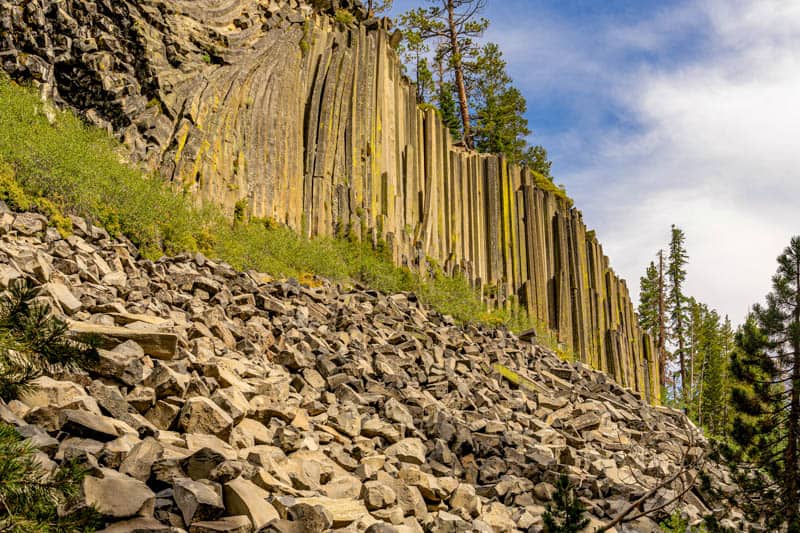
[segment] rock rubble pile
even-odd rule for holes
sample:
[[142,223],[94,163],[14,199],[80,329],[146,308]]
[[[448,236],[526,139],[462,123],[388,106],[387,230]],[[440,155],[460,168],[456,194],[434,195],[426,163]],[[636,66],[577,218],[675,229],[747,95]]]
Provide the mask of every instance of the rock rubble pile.
[[[83,220],[73,217],[74,234],[64,240],[39,214],[3,212],[0,217],[0,286],[20,277],[32,278],[77,338],[92,333],[101,342],[100,361],[90,372],[40,378],[35,391],[0,407],[0,419],[15,426],[39,448],[42,464],[52,467],[67,459],[78,459],[89,468],[81,496],[107,519],[106,532],[321,532],[326,530],[384,532],[539,531],[558,476],[565,473],[588,508],[593,528],[608,523],[632,502],[652,491],[641,508],[649,510],[673,499],[689,479],[701,477],[677,507],[692,520],[715,511],[723,524],[741,531],[745,521],[730,499],[736,488],[724,466],[695,460],[705,455],[705,442],[679,412],[651,406],[601,373],[560,360],[546,349],[503,330],[460,325],[423,307],[412,294],[385,295],[358,287],[346,289],[322,280],[314,288],[253,272],[243,273],[199,255],[183,255],[154,262],[138,258],[136,248]],[[651,517],[617,525],[616,531],[659,531]],[[674,476],[676,483],[658,486]]]

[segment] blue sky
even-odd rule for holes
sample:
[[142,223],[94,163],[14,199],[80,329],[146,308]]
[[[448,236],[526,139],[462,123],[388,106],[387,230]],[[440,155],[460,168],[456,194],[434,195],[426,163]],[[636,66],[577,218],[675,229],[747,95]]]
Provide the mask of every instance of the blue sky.
[[[485,39],[497,42],[505,54],[509,72],[527,99],[531,141],[549,149],[557,184],[562,182],[583,212],[587,225],[596,229],[614,268],[627,279],[635,298],[638,294],[638,279],[657,250],[666,245],[673,222],[685,230],[690,258],[687,286],[690,293],[740,323],[750,306],[767,294],[776,265],[775,258],[800,230],[800,2],[789,0],[489,0],[485,16],[492,22]],[[418,0],[395,0],[394,14],[425,3]]]

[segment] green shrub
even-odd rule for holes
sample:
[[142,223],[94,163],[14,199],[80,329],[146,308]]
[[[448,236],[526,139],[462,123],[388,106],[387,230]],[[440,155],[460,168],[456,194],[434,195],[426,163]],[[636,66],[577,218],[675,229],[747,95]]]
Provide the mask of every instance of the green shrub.
[[345,9],[337,9],[334,15],[334,19],[340,24],[349,25],[355,23],[355,18],[353,14],[349,10]]

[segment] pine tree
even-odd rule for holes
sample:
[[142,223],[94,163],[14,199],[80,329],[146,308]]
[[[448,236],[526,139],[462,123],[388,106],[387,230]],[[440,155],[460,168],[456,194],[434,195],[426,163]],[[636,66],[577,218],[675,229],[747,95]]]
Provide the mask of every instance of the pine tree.
[[498,46],[493,43],[488,43],[482,49],[473,67],[476,78],[473,94],[474,119],[473,132],[476,148],[482,152],[502,154],[512,163],[521,163],[525,155],[527,144],[525,137],[531,133],[524,115],[527,109],[527,104],[520,91],[511,85],[511,80],[506,71],[506,63]]
[[[738,349],[731,363],[731,370],[738,382],[732,393],[732,402],[736,410],[733,422],[732,436],[743,448],[747,458],[772,476],[780,496],[762,501],[762,506],[769,506],[770,515],[785,523],[790,533],[800,533],[800,458],[797,453],[800,442],[800,236],[793,238],[790,244],[778,258],[779,267],[772,280],[772,291],[767,296],[765,305],[755,305],[745,324],[736,336]],[[765,486],[756,486],[759,496],[765,494]]]
[[654,262],[651,262],[648,267],[644,276],[640,278],[640,303],[638,309],[638,314],[639,324],[643,331],[649,334],[655,339],[657,335],[658,321],[658,271]]
[[548,154],[545,148],[540,145],[535,145],[527,148],[522,158],[521,164],[531,170],[540,174],[552,182],[553,178],[551,171],[552,162],[548,158]]
[[461,123],[458,117],[456,102],[454,96],[454,92],[452,84],[448,82],[444,82],[440,86],[437,97],[439,109],[441,113],[443,123],[448,129],[455,140],[462,136]]
[[488,26],[488,20],[477,17],[485,6],[486,0],[428,0],[430,7],[421,8],[408,12],[404,17],[407,32],[409,28],[418,32],[423,40],[434,40],[437,44],[437,51],[452,74],[452,82],[457,99],[464,142],[469,148],[473,147],[471,131],[471,117],[465,70],[465,65],[468,60],[478,49],[474,39],[482,35]]
[[[43,470],[35,455],[35,449],[20,437],[14,428],[4,423],[0,423],[0,531],[19,532],[65,532],[92,531],[99,525],[97,513],[87,508],[73,509],[68,512],[58,506],[70,503],[78,493],[83,472],[76,464],[67,462],[51,474]],[[39,290],[27,281],[19,279],[11,282],[9,288],[0,298],[0,397],[7,402],[34,388],[34,380],[41,375],[93,365],[99,356],[93,347],[77,344],[66,337],[67,326],[64,322],[54,317],[49,306],[36,300]]]
[[658,313],[658,327],[656,341],[659,365],[659,375],[662,393],[666,391],[666,371],[668,356],[666,345],[667,340],[666,291],[664,256],[663,248],[657,253],[658,261],[658,301],[657,305]]
[[681,397],[685,407],[688,398],[687,377],[686,353],[687,343],[687,312],[686,297],[683,292],[683,288],[686,278],[686,272],[685,268],[688,261],[688,257],[685,247],[685,236],[682,230],[673,225],[671,229],[671,237],[669,259],[667,270],[669,285],[667,301],[671,333],[671,340],[676,347],[675,354],[678,358],[680,369]]
[[53,316],[48,305],[35,301],[40,291],[27,281],[17,279],[11,283],[9,289],[0,299],[0,398],[7,401],[30,389],[33,380],[44,374],[66,369],[89,366],[97,361],[98,355],[94,348],[77,344],[66,337],[67,325]]
[[404,66],[413,68],[418,102],[422,103],[430,101],[437,92],[434,81],[433,74],[430,68],[426,54],[430,52],[429,44],[422,36],[420,29],[421,22],[416,19],[420,14],[415,11],[411,11],[400,16],[400,26],[403,33],[403,39],[399,51]]
[[657,253],[658,265],[654,262],[650,263],[644,275],[640,280],[640,304],[638,310],[640,327],[651,336],[655,342],[659,368],[659,380],[662,393],[666,393],[667,388],[666,371],[667,363],[666,340],[666,314],[664,264],[663,249]]
[[43,470],[32,445],[23,439],[12,426],[0,422],[0,531],[12,533],[65,533],[93,531],[102,525],[101,516],[91,508],[76,506],[85,470],[74,462],[65,462],[52,474]]
[[707,316],[704,328],[711,335],[704,347],[704,362],[702,373],[701,389],[699,393],[699,423],[706,428],[711,435],[722,436],[727,432],[728,425],[727,418],[727,410],[730,399],[729,363],[733,345],[733,332],[730,320],[726,317],[722,322],[717,311],[713,311]]
[[553,505],[548,505],[543,517],[545,533],[577,533],[581,531],[589,524],[589,520],[584,517],[586,507],[575,495],[567,476],[562,474],[556,482],[556,492],[553,497]]

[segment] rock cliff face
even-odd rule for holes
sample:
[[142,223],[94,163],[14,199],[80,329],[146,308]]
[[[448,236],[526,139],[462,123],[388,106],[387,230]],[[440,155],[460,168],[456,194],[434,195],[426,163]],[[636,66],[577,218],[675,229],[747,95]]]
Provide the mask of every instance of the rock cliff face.
[[296,0],[112,0],[0,0],[1,59],[4,70],[16,78],[36,80],[45,95],[79,110],[93,123],[106,126],[127,144],[135,156],[177,184],[232,211],[245,200],[251,215],[272,218],[310,236],[341,233],[387,243],[398,263],[422,270],[433,260],[448,272],[461,272],[483,289],[489,302],[499,305],[521,302],[585,362],[614,376],[620,383],[655,401],[659,396],[655,358],[650,339],[638,329],[626,283],[615,274],[594,235],[584,225],[580,212],[557,195],[537,187],[531,174],[495,156],[474,154],[454,146],[435,111],[418,107],[413,86],[403,78],[394,46],[397,40],[386,21],[364,20],[359,7],[333,2],[359,13],[354,24],[335,22],[330,4],[321,10]]
[[[728,469],[710,460],[706,441],[680,411],[648,405],[599,371],[559,360],[553,353],[502,330],[472,326],[462,327],[422,306],[412,294],[384,295],[358,288],[344,290],[320,279],[317,288],[276,281],[256,272],[240,272],[197,254],[143,261],[134,247],[73,216],[74,234],[64,240],[41,214],[9,212],[0,201],[0,291],[21,277],[40,287],[40,302],[47,302],[79,339],[90,333],[100,345],[99,363],[88,369],[39,378],[36,389],[6,403],[0,400],[0,421],[14,426],[38,450],[37,461],[49,471],[64,460],[75,460],[88,470],[80,497],[103,515],[107,533],[147,532],[158,533],[320,533],[333,530],[374,533],[541,532],[545,505],[552,503],[555,482],[565,474],[586,506],[591,528],[609,523],[632,505],[637,510],[610,533],[657,533],[657,522],[676,510],[694,525],[712,513],[730,531],[757,531],[737,507],[737,488]],[[640,510],[652,512],[651,517],[636,517]]]

